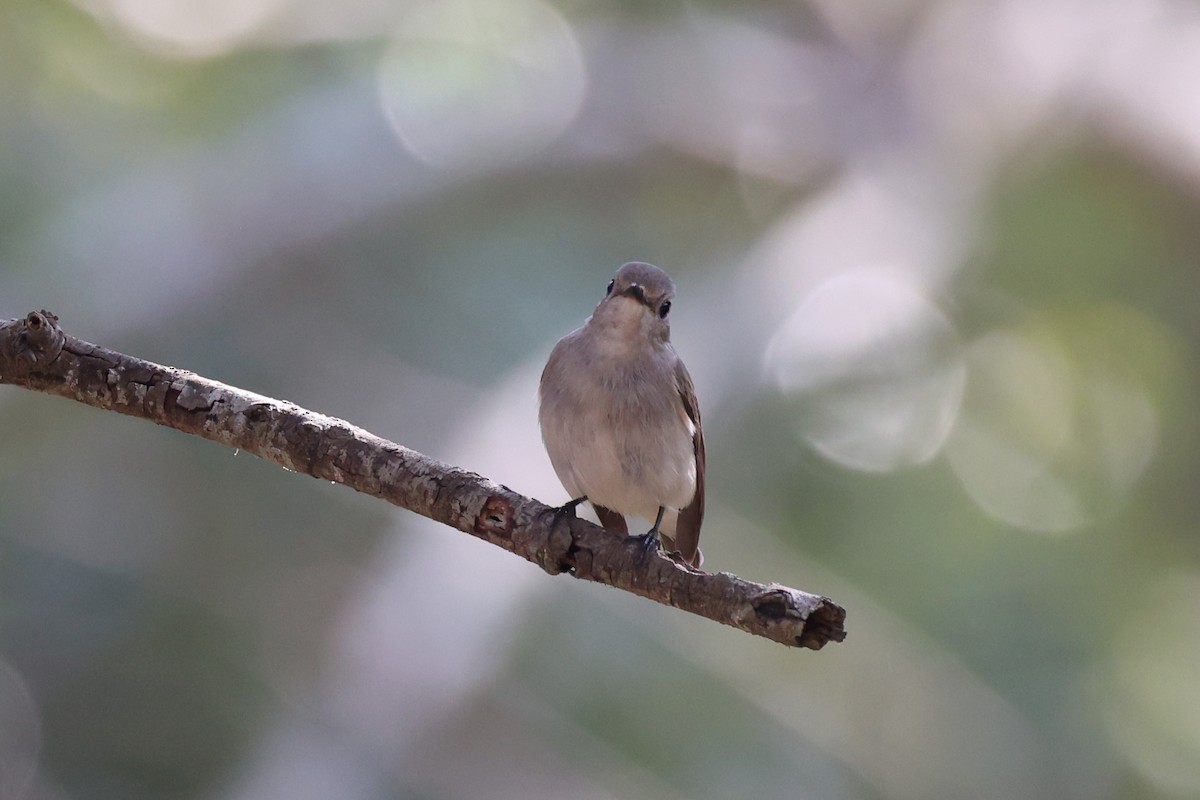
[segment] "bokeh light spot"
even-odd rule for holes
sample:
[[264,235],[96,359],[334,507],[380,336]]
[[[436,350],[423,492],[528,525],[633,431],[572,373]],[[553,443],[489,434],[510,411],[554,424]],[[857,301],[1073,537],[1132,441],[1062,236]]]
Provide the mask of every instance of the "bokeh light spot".
[[257,32],[281,10],[286,0],[88,0],[80,4],[98,17],[111,19],[145,49],[160,55],[182,58],[211,57],[229,52]]
[[406,15],[379,67],[379,88],[383,110],[402,143],[417,159],[435,166],[451,168],[480,167],[528,156],[550,144],[572,123],[582,103],[586,82],[583,58],[570,26],[554,9],[539,0],[519,0],[502,4],[473,0],[420,3]]
[[1019,527],[1049,532],[1069,529],[1083,522],[1083,511],[1069,491],[1049,471],[1050,462],[1069,437],[1072,413],[1070,361],[1052,341],[1038,341],[1010,332],[993,332],[976,341],[968,350],[971,388],[964,412],[946,450],[950,463],[972,499],[987,513]]
[[832,277],[811,291],[771,340],[766,352],[765,365],[779,389],[795,401],[795,418],[799,435],[827,458],[851,469],[881,472],[928,461],[936,455],[951,429],[961,401],[965,378],[956,332],[948,319],[903,273],[882,269],[864,269]]
[[[1069,350],[1049,324],[1032,324],[1024,329],[991,332],[968,347],[969,388],[961,417],[945,450],[950,464],[970,496],[986,513],[1010,525],[1037,532],[1055,533],[1073,530],[1116,508],[1144,471],[1155,451],[1158,437],[1158,416],[1143,384],[1121,363],[1130,357],[1117,346],[1105,349],[1095,346],[1104,327],[1123,322],[1127,314],[1097,312],[1085,318],[1085,327],[1074,332],[1084,344]],[[1079,320],[1059,320],[1061,326],[1080,325]]]

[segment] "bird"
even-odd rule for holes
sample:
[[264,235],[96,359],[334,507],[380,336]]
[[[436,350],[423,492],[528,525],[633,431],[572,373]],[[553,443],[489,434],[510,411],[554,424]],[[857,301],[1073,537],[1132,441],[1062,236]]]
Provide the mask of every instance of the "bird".
[[643,553],[664,549],[675,560],[698,569],[704,559],[698,545],[704,512],[706,457],[700,413],[693,380],[670,340],[669,317],[675,292],[674,282],[664,270],[644,262],[628,262],[619,268],[598,305],[582,326],[560,339],[548,358],[539,383],[539,423],[544,444],[558,478],[572,499],[558,510],[572,512],[582,501],[590,502],[604,528],[628,536],[627,515],[655,521],[643,538]]

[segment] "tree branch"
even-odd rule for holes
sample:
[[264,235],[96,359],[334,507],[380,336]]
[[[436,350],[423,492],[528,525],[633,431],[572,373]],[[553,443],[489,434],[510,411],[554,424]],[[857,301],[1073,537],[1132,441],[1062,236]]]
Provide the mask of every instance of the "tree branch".
[[819,649],[829,641],[843,641],[845,611],[827,598],[778,585],[749,582],[728,573],[711,574],[681,566],[663,555],[639,560],[639,544],[580,519],[555,516],[554,509],[475,474],[439,462],[342,421],[176,369],[117,353],[63,334],[54,315],[43,311],[0,323],[0,382],[69,398],[85,404],[141,418],[238,449],[297,472],[346,485],[485,540],[537,564],[550,574],[569,572],[575,577],[607,584],[791,646]]

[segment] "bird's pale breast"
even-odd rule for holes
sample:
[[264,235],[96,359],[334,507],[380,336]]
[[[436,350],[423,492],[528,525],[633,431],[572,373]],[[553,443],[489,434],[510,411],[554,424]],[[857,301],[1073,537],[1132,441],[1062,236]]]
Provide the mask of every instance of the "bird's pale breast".
[[[619,358],[600,369],[586,357],[577,359],[560,357],[561,342],[546,369],[555,373],[550,384],[559,388],[550,395],[543,390],[540,417],[544,441],[558,477],[573,497],[586,495],[592,502],[626,514],[653,520],[660,506],[678,510],[688,504],[694,496],[697,479],[693,433],[675,386],[674,361],[677,357],[668,346],[655,351],[651,358],[628,359],[638,367],[632,368]],[[607,360],[610,354],[586,354]]]

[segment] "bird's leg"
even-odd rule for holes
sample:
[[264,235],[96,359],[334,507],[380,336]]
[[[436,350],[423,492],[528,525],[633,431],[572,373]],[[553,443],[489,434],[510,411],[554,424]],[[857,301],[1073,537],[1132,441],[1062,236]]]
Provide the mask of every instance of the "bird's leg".
[[636,537],[641,540],[641,553],[638,561],[644,560],[651,552],[659,552],[661,549],[660,534],[659,529],[665,513],[665,507],[660,506],[653,526],[646,534]]
[[657,542],[659,535],[659,529],[665,513],[665,506],[660,506],[654,523],[649,532],[645,535],[654,537]]

